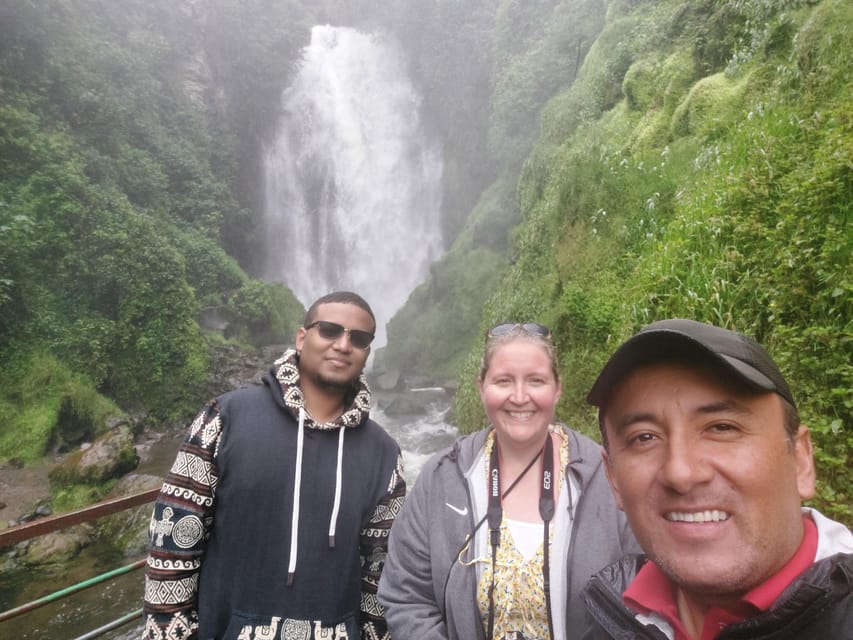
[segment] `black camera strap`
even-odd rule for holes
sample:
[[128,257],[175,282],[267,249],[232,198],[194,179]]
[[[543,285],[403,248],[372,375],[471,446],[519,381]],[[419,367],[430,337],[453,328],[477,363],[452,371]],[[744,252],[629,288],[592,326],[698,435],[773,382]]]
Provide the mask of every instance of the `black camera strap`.
[[541,455],[542,461],[542,473],[540,489],[539,512],[543,522],[544,535],[543,562],[543,584],[550,638],[554,638],[552,615],[550,599],[549,526],[555,512],[553,461],[553,442],[549,432],[543,449],[535,456],[513,483],[509,490],[502,495],[501,491],[498,438],[495,438],[490,458],[488,479],[489,485],[489,499],[486,517],[488,521],[492,554],[492,572],[489,593],[489,619],[487,640],[493,640],[494,628],[494,602],[495,572],[497,552],[500,544],[500,527],[503,515],[502,500],[527,472]]

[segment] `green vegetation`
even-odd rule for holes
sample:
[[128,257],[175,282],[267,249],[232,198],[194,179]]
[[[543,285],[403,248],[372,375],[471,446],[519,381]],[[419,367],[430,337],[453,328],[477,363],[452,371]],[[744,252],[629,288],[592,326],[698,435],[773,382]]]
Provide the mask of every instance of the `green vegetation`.
[[59,513],[67,513],[87,506],[95,503],[104,498],[115,485],[115,480],[112,480],[102,485],[74,484],[56,488],[52,496],[51,505],[54,512]]
[[412,293],[407,303],[388,324],[388,346],[382,350],[384,362],[416,374],[426,374],[447,380],[456,377],[466,353],[460,346],[477,342],[480,337],[479,324],[483,306],[490,292],[494,290],[506,265],[509,232],[520,221],[515,201],[513,176],[507,174],[484,192],[459,236],[443,259],[431,267],[429,278]]
[[[269,285],[251,278],[219,242],[224,233],[239,227],[243,233],[231,233],[232,246],[253,254],[242,242],[255,231],[234,194],[241,178],[236,165],[242,151],[234,141],[247,117],[262,132],[261,116],[232,108],[233,93],[251,105],[253,93],[269,102],[278,89],[257,65],[250,74],[244,67],[271,53],[256,43],[241,48],[241,55],[215,61],[224,74],[241,83],[228,86],[218,105],[207,104],[199,95],[207,79],[194,67],[204,55],[204,44],[188,15],[168,3],[127,0],[107,6],[82,0],[48,7],[29,2],[5,3],[0,9],[4,29],[0,41],[0,360],[4,361],[0,411],[0,458],[31,459],[47,451],[63,398],[70,398],[78,411],[101,404],[148,412],[155,420],[184,419],[195,407],[209,367],[209,350],[199,325],[212,316],[228,325],[228,336],[249,343],[284,341],[303,313],[301,306],[281,285]],[[299,41],[289,31],[272,33],[278,50],[293,52]],[[253,9],[222,0],[223,20],[237,20]],[[210,22],[211,33],[218,33],[226,23]],[[219,55],[227,55],[227,47],[220,41]],[[255,30],[264,17],[252,18]]]
[[[437,4],[437,15],[426,18],[427,37],[416,40],[419,46],[409,53],[418,60],[429,110],[441,125],[445,139],[445,229],[453,241],[445,257],[435,265],[425,283],[413,292],[405,306],[388,325],[389,343],[383,351],[383,363],[417,375],[430,375],[444,379],[455,376],[470,344],[480,344],[483,334],[479,328],[483,306],[508,265],[508,248],[520,216],[516,192],[519,168],[536,140],[538,112],[545,100],[571,83],[604,24],[606,3],[587,0],[561,0],[535,3],[507,0]],[[479,189],[468,210],[459,203],[474,187]],[[418,3],[416,15],[420,16],[423,3]]]
[[[582,400],[604,360],[622,340],[655,318],[688,317],[744,331],[765,344],[787,374],[805,423],[811,427],[819,471],[819,495],[813,503],[835,517],[851,523],[853,419],[853,256],[853,129],[850,73],[853,55],[843,43],[853,24],[853,7],[842,1],[825,0],[819,3],[767,2],[634,3],[612,14],[573,86],[545,107],[540,141],[527,163],[518,188],[524,220],[518,231],[513,264],[486,306],[481,329],[497,321],[536,319],[552,325],[561,356],[565,390],[558,415],[574,426],[595,435],[595,419]],[[463,370],[456,412],[463,429],[480,428],[484,419],[473,384],[481,345],[475,344]]]
[[[425,2],[402,0],[381,5],[373,0],[216,0],[192,8],[160,0],[74,1],[44,5],[26,0],[0,4],[0,398],[0,460],[36,458],[52,446],[62,411],[99,418],[139,410],[165,420],[192,415],[211,359],[211,343],[288,341],[304,310],[286,288],[254,279],[260,253],[258,151],[276,124],[278,98],[311,25],[342,15],[339,24],[391,29],[407,50],[409,68],[423,92],[427,122],[446,139],[443,227],[452,247],[389,325],[382,362],[405,373],[461,380],[455,415],[463,431],[480,428],[485,420],[473,385],[485,329],[498,321],[536,319],[552,327],[560,354],[565,388],[558,414],[568,423],[595,436],[595,418],[583,399],[601,364],[622,340],[651,320],[678,315],[746,331],[767,345],[788,376],[816,445],[820,482],[816,505],[833,516],[852,523],[853,365],[853,127],[850,34],[853,8],[842,0],[627,0],[605,3],[588,0]],[[68,488],[68,504],[86,498]]]
[[114,403],[93,390],[91,381],[87,380],[51,355],[37,353],[7,363],[0,375],[0,422],[4,425],[0,435],[0,463],[12,458],[27,462],[39,458],[52,446],[61,444],[61,436],[57,430],[60,413],[64,410],[94,425],[106,426],[107,418],[124,416],[122,410]]

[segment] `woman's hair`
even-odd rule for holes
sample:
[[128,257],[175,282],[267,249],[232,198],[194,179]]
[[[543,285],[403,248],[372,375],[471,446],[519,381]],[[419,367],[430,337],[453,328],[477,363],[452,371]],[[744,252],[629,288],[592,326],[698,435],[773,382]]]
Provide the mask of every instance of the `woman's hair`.
[[559,365],[556,350],[550,338],[539,334],[530,332],[524,329],[523,325],[519,324],[509,332],[487,338],[484,348],[479,375],[480,380],[484,380],[494,354],[502,346],[520,340],[539,346],[544,349],[548,357],[555,380],[559,383],[560,379]]

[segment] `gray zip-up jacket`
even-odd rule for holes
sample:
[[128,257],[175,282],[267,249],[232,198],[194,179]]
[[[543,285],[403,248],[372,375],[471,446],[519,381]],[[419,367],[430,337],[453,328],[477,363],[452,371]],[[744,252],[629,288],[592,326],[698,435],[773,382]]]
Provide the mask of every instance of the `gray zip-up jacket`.
[[[486,636],[477,601],[478,562],[467,566],[457,560],[468,535],[486,512],[487,490],[483,451],[489,428],[461,438],[451,447],[433,456],[424,466],[391,531],[388,555],[379,588],[379,596],[392,637],[425,640],[482,640]],[[555,516],[551,552],[551,598],[556,640],[571,640],[581,635],[586,611],[578,595],[591,575],[623,555],[639,549],[623,515],[616,506],[603,470],[600,445],[560,424],[569,441],[569,462]],[[478,530],[466,558],[486,556],[487,526]]]

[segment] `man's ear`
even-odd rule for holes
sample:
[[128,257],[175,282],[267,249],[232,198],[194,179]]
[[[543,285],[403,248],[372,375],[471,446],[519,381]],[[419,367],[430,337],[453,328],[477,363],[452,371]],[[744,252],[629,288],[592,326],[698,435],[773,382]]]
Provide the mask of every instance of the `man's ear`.
[[799,493],[801,499],[805,500],[814,496],[815,492],[816,475],[814,463],[813,448],[810,437],[809,429],[804,425],[800,425],[797,432],[793,438],[793,454],[795,458],[797,477],[797,485]]
[[307,331],[304,327],[299,327],[296,334],[295,341],[295,348],[298,353],[301,353],[303,347],[304,341]]
[[615,478],[615,474],[612,467],[612,461],[610,455],[606,449],[603,446],[601,452],[604,469],[618,508],[624,511],[621,495],[618,484]]

